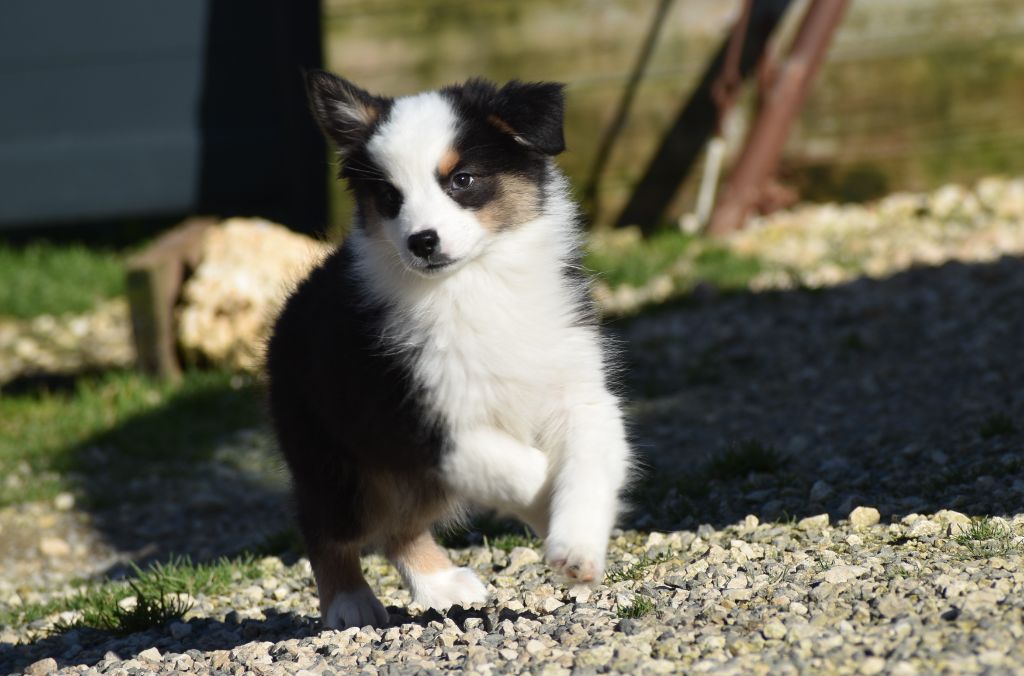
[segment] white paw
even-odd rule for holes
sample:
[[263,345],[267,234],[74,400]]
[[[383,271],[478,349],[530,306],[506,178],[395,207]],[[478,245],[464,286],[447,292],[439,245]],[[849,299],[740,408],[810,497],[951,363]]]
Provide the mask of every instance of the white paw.
[[485,603],[489,595],[486,587],[471,569],[463,567],[453,568],[427,574],[417,574],[413,584],[412,595],[415,602],[427,608],[446,609],[453,605],[468,606]]
[[606,543],[598,544],[577,542],[551,537],[545,542],[546,558],[549,566],[573,582],[593,584],[599,583],[603,580],[606,552]]
[[382,604],[368,587],[363,587],[356,590],[336,594],[327,610],[322,612],[322,624],[326,628],[339,630],[352,627],[377,626],[382,626],[388,623],[389,615]]

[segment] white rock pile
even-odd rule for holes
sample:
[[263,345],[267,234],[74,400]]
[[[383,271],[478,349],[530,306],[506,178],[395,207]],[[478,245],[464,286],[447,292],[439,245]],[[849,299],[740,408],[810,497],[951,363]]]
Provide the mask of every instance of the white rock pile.
[[330,249],[328,245],[267,221],[235,218],[230,219],[210,230],[204,242],[200,265],[184,285],[181,306],[177,314],[178,338],[186,360],[198,363],[212,363],[232,369],[254,371],[260,369],[264,344],[273,319],[288,293]]

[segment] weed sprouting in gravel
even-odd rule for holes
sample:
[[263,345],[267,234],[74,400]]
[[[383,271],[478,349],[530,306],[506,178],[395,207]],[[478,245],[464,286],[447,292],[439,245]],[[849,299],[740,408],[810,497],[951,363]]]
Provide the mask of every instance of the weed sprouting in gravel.
[[58,621],[53,628],[54,633],[82,627],[87,627],[120,635],[126,635],[165,625],[172,621],[181,620],[193,605],[189,598],[166,590],[162,581],[148,583],[145,590],[137,581],[129,581],[127,590],[134,592],[135,603],[131,604],[121,603],[128,597],[118,598],[122,595],[107,587],[82,596],[78,618],[68,622]]
[[645,570],[653,566],[674,559],[670,554],[660,554],[654,557],[643,556],[635,563],[608,571],[605,578],[606,583],[614,583],[629,580],[641,580]]
[[500,535],[492,539],[488,539],[485,535],[484,540],[485,544],[508,553],[517,547],[524,547],[535,548],[540,546],[541,541],[524,531],[522,534],[511,533]]
[[721,454],[712,458],[707,465],[707,474],[712,478],[722,480],[742,479],[753,473],[771,474],[782,468],[785,464],[785,457],[774,448],[755,440],[747,440],[731,447]]
[[616,611],[617,616],[622,619],[631,618],[639,618],[648,614],[654,610],[656,606],[655,602],[651,598],[641,595],[637,595],[632,603],[626,606],[618,605]]
[[769,580],[769,585],[776,585],[784,581],[792,569],[792,565],[784,564],[779,566],[778,567],[778,572],[773,575]]
[[967,550],[968,558],[973,559],[988,558],[1013,554],[1024,554],[1024,542],[1016,538],[1008,527],[987,517],[975,521],[970,528],[955,537],[955,542]]
[[1000,413],[996,413],[991,415],[983,421],[979,429],[979,434],[982,439],[990,439],[998,437],[1010,436],[1016,433],[1017,429],[1012,419],[1008,416]]
[[823,554],[818,554],[816,557],[816,567],[819,572],[825,572],[835,566],[835,558],[827,556]]
[[[88,628],[119,634],[127,634],[161,625],[184,616],[191,606],[189,598],[202,594],[224,594],[240,581],[256,579],[263,575],[260,565],[250,554],[233,559],[223,558],[210,563],[195,564],[187,557],[176,557],[165,563],[155,563],[144,570],[132,565],[134,578],[128,581],[107,580],[86,585],[74,595],[45,603],[29,605],[0,614],[0,625],[29,623],[58,613],[71,612],[73,617],[55,623],[50,631],[58,633],[73,629]],[[124,601],[131,597],[135,598],[134,604]]]

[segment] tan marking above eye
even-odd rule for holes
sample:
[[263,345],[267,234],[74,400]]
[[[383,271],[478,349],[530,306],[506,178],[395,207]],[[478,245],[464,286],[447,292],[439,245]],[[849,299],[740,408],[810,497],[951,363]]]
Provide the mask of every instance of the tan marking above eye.
[[445,177],[449,175],[455,168],[460,160],[460,154],[454,149],[449,149],[441,158],[438,164],[438,172],[440,176]]

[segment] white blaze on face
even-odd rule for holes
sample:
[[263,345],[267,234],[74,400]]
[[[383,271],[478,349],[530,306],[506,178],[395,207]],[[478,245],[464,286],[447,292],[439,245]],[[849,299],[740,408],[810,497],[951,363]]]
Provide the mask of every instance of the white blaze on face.
[[367,145],[368,152],[402,196],[402,205],[396,219],[384,219],[383,226],[388,238],[408,267],[415,269],[423,268],[423,262],[412,255],[407,246],[409,236],[431,228],[439,235],[439,252],[454,261],[466,260],[478,254],[483,247],[487,230],[481,226],[474,214],[455,203],[444,191],[438,180],[438,167],[456,143],[458,120],[449,103],[437,93],[426,93],[396,100],[385,123],[381,125]]

